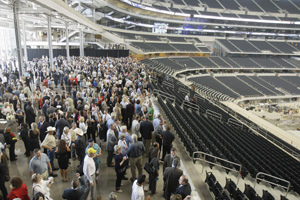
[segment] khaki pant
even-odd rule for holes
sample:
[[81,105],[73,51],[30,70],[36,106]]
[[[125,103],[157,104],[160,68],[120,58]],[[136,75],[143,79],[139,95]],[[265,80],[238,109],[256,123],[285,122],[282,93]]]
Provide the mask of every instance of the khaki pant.
[[147,140],[149,139],[145,139],[143,138],[142,140],[146,150],[145,152],[147,159],[149,156],[149,151],[150,147],[151,139]]
[[46,170],[46,171],[40,174],[41,178],[44,180],[48,180],[49,176],[48,170]]
[[135,158],[131,158],[129,159],[130,163],[131,171],[132,175],[132,179],[135,180],[137,179],[136,172],[136,167],[140,176],[141,175],[143,170],[142,161],[142,156]]

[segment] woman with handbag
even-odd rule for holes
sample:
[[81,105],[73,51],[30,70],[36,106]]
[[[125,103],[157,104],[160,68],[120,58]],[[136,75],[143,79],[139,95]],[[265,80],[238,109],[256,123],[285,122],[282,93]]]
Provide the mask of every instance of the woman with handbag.
[[123,179],[125,178],[125,173],[127,168],[128,162],[128,157],[123,155],[122,153],[122,149],[119,145],[115,145],[114,147],[115,155],[115,169],[117,177],[116,182],[116,192],[122,192],[122,190],[120,188],[122,180]]

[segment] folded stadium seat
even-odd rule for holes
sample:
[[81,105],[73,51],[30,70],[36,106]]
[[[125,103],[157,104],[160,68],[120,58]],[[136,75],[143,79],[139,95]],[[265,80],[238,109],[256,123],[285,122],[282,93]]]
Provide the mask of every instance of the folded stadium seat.
[[206,177],[205,181],[208,185],[211,192],[215,184],[216,180],[216,179],[212,172],[207,172],[206,170]]
[[262,200],[275,200],[275,199],[267,190],[263,190],[263,193]]
[[221,185],[220,185],[218,181],[214,184],[214,185],[212,189],[212,191],[215,197],[215,200],[222,199],[222,193],[223,189]]
[[242,179],[244,179],[249,173],[247,169],[248,168],[246,168],[242,166],[241,173]]
[[222,195],[218,200],[231,200],[230,196],[224,191],[223,190]]
[[286,198],[286,197],[281,195],[280,198],[280,200],[288,200],[288,198]]
[[237,190],[233,191],[232,199],[237,200],[246,200],[247,199],[243,193],[237,188]]
[[226,178],[226,182],[225,189],[227,190],[231,197],[233,197],[233,193],[236,191],[237,187],[235,183],[229,178]]
[[256,191],[251,186],[247,184],[245,184],[245,188],[244,193],[249,199],[254,199],[256,195]]

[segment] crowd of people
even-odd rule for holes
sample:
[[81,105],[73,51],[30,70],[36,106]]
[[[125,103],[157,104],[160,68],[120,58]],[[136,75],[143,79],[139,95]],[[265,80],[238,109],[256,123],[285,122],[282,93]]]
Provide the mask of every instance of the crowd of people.
[[[107,156],[106,167],[114,167],[116,175],[115,190],[116,194],[122,192],[122,181],[129,179],[132,185],[131,200],[150,199],[145,191],[149,190],[154,196],[157,192],[156,187],[159,175],[159,168],[163,165],[163,187],[165,199],[190,199],[191,189],[187,178],[180,169],[180,160],[173,145],[175,138],[169,126],[159,113],[155,115],[151,97],[152,85],[150,77],[154,73],[147,70],[144,65],[131,58],[116,58],[72,57],[69,61],[63,57],[54,58],[54,67],[51,68],[47,57],[39,59],[35,59],[26,65],[26,77],[10,76],[6,72],[6,78],[0,80],[0,110],[0,118],[4,119],[9,126],[0,132],[0,145],[6,144],[9,149],[9,158],[11,163],[18,159],[15,153],[15,143],[21,140],[24,144],[24,156],[30,157],[29,170],[32,182],[33,199],[51,199],[50,188],[53,182],[53,177],[59,176],[53,172],[59,170],[62,181],[69,182],[68,169],[71,159],[81,161],[77,167],[76,179],[71,180],[71,188],[65,189],[62,195],[62,199],[95,199],[101,194],[97,194],[96,186],[103,161],[101,157],[104,152]],[[11,178],[12,187],[9,194],[5,186],[5,174],[8,169],[3,155],[0,166],[0,188],[3,199],[29,199],[27,187],[19,176]],[[149,173],[149,189],[144,186],[146,179],[145,173]],[[13,133],[10,126],[18,126],[19,134]],[[147,160],[146,164],[151,170],[144,171],[143,159]],[[108,198],[114,199],[118,196],[112,192]],[[53,163],[57,157],[58,167]],[[126,174],[132,176],[127,178]],[[126,169],[130,169],[131,173]]]

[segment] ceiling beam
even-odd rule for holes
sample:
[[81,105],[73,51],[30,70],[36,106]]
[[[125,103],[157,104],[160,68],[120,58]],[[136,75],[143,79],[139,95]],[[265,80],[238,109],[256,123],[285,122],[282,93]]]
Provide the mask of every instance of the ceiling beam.
[[47,8],[53,10],[66,17],[67,18],[74,20],[80,24],[101,33],[103,32],[103,29],[98,25],[94,23],[88,19],[83,15],[67,5],[64,1],[60,0],[46,0],[48,1],[42,0],[29,0],[38,4],[44,8]]

